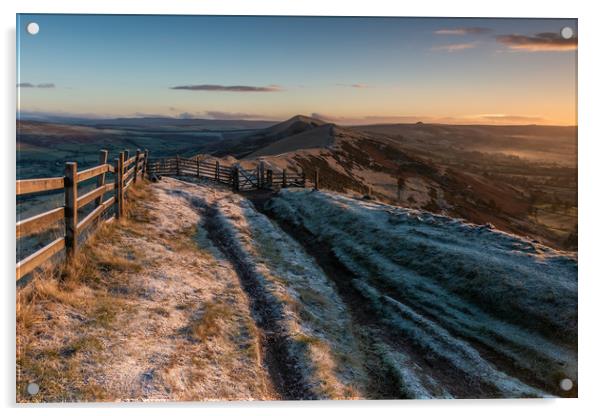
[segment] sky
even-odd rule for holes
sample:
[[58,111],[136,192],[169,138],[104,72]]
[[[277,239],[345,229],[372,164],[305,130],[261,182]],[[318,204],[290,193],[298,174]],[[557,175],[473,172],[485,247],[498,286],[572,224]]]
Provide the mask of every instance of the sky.
[[[463,19],[417,18],[196,16],[40,15],[22,14],[17,16],[17,108],[19,113],[91,117],[123,117],[164,116],[184,118],[243,119],[283,120],[297,114],[309,115],[341,124],[370,124],[390,122],[431,122],[469,124],[532,124],[577,125],[577,19]],[[39,24],[39,33],[30,36],[25,29],[31,21]],[[565,40],[560,34],[563,27],[570,27],[575,35]]]

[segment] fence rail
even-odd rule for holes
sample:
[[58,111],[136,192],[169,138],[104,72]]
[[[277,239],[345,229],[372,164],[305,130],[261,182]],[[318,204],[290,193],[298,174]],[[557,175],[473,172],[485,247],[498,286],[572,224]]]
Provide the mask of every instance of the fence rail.
[[[218,161],[211,162],[198,157],[194,159],[177,157],[148,160],[148,174],[184,176],[190,176],[207,179],[230,186],[235,191],[242,191],[262,189],[270,189],[288,187],[305,187],[309,181],[304,172],[287,171],[286,169],[280,170],[266,167],[264,162],[260,162],[255,169],[244,169],[238,164],[230,166],[222,164]],[[318,189],[318,177],[316,172],[313,178],[313,188]]]
[[[66,162],[65,167],[65,176],[59,177],[18,180],[16,184],[16,196],[63,189],[65,200],[64,205],[22,220],[16,223],[16,235],[17,239],[45,231],[63,219],[65,236],[58,238],[20,261],[16,265],[16,280],[20,279],[42,265],[56,254],[65,250],[67,257],[73,256],[78,250],[78,237],[98,218],[114,206],[114,213],[108,217],[107,221],[124,216],[124,197],[129,186],[145,176],[148,171],[148,151],[137,150],[135,156],[130,157],[127,150],[120,153],[114,164],[107,163],[108,151],[101,149],[99,165],[78,172],[77,162]],[[97,179],[95,188],[79,197],[78,193],[78,184],[95,178]],[[95,208],[78,222],[78,211],[94,202]],[[109,173],[114,175],[114,182],[105,183],[106,177]],[[103,201],[105,195],[114,190],[114,195]]]

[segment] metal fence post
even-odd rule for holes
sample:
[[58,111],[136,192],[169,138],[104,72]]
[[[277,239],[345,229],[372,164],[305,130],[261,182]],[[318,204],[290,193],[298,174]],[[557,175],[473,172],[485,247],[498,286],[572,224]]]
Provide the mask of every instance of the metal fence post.
[[285,188],[287,187],[287,180],[286,169],[283,169],[282,174],[282,187]]
[[78,193],[77,192],[77,162],[67,162],[65,166],[65,185],[64,189],[65,195],[65,244],[67,255],[70,258],[74,256],[77,252],[77,225],[78,221],[77,204]]
[[273,170],[271,169],[267,169],[266,176],[267,187],[271,189],[273,184]]
[[176,155],[176,175],[179,176],[180,176],[180,159],[179,155]]
[[319,190],[319,168],[316,168],[314,172],[314,190]]
[[220,170],[220,166],[219,161],[216,160],[215,165],[215,181],[218,182],[219,182]]

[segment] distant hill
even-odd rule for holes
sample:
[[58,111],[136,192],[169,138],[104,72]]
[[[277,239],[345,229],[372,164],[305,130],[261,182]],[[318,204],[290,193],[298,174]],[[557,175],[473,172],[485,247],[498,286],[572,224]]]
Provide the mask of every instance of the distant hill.
[[98,128],[121,128],[138,130],[171,131],[174,129],[197,130],[241,130],[262,129],[273,125],[276,121],[262,120],[225,120],[193,118],[151,117],[109,118],[91,118],[58,116],[33,113],[24,113],[20,115],[19,121],[34,121],[49,122],[61,124],[90,126]]

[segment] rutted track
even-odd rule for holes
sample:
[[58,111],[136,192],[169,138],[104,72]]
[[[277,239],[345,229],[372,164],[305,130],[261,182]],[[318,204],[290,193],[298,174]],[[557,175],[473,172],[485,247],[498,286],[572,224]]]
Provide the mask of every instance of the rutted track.
[[235,243],[230,240],[217,219],[217,211],[215,207],[203,205],[201,201],[195,200],[206,217],[204,225],[212,241],[233,264],[238,274],[242,286],[249,298],[257,326],[263,331],[261,335],[264,359],[273,382],[282,399],[289,400],[314,400],[318,398],[308,387],[303,375],[299,370],[300,366],[297,358],[290,354],[289,347],[291,340],[285,335],[280,323],[283,313],[281,308],[262,288],[262,284],[233,247]]
[[431,373],[431,378],[447,382],[444,388],[433,383],[430,387],[434,389],[435,397],[459,397],[480,395],[484,397],[492,397],[497,393],[486,386],[466,386],[458,382],[458,375],[451,372],[447,363],[431,359],[425,360],[423,352],[414,350],[404,337],[384,322],[378,311],[374,309],[351,283],[354,273],[339,261],[328,245],[318,240],[305,229],[278,218],[266,206],[271,195],[263,194],[247,195],[258,210],[274,221],[288,234],[303,245],[306,251],[315,258],[319,265],[336,285],[338,293],[348,306],[355,323],[356,336],[361,340],[364,352],[370,359],[366,364],[370,380],[370,389],[371,397],[381,399],[409,399],[418,398],[413,391],[407,389],[401,376],[395,373],[393,366],[389,365],[379,352],[378,344],[386,345],[401,350],[423,369]]

